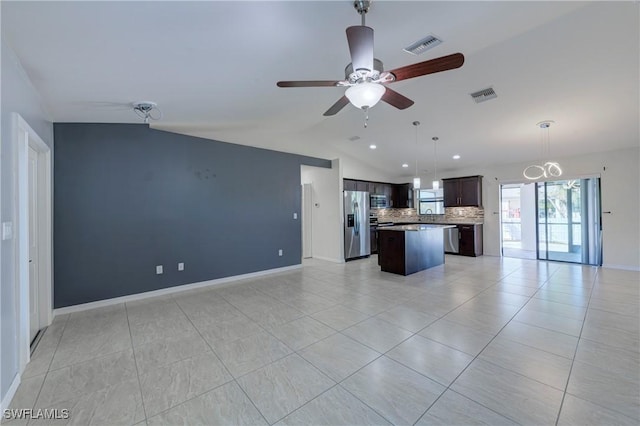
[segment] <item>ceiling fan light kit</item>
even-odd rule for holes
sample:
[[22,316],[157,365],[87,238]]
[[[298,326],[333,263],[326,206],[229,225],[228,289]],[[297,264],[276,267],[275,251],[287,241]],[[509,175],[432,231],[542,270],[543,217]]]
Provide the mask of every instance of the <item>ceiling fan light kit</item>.
[[331,116],[336,114],[349,103],[360,109],[368,110],[381,100],[401,110],[408,108],[414,104],[412,100],[385,86],[394,82],[458,68],[464,64],[464,56],[460,53],[453,54],[384,72],[382,62],[374,57],[374,30],[365,25],[365,16],[371,5],[371,1],[357,0],[353,2],[355,10],[361,15],[361,25],[348,27],[346,33],[351,59],[351,63],[345,68],[345,80],[335,81],[326,80],[310,81],[278,81],[276,86],[285,88],[298,87],[348,87],[344,95],[322,115]]
[[350,87],[346,90],[345,95],[349,100],[351,104],[360,109],[367,109],[376,105],[380,100],[386,91],[385,87],[379,84],[368,82],[364,82]]

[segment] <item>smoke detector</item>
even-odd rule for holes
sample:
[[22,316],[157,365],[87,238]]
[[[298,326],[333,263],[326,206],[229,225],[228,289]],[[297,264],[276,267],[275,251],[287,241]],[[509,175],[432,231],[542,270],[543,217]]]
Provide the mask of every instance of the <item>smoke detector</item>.
[[139,101],[133,103],[132,106],[134,111],[140,118],[144,119],[144,123],[149,123],[150,120],[156,121],[162,118],[162,113],[155,102],[149,101]]

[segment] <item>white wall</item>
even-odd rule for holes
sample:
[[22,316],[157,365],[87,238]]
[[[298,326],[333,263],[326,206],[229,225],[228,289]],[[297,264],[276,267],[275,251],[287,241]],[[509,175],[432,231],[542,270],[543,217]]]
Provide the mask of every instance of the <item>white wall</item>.
[[301,166],[301,184],[311,184],[312,190],[312,257],[341,263],[344,259],[342,215],[343,208],[342,191],[342,174],[339,160],[333,160],[331,169],[308,166]]
[[[0,221],[16,223],[15,169],[16,143],[12,134],[12,122],[11,113],[18,112],[44,141],[49,147],[53,148],[53,126],[39,95],[13,52],[2,36],[0,77],[1,83],[1,137],[2,142],[0,152]],[[0,242],[0,392],[0,397],[3,404],[7,403],[12,384],[16,382],[18,372],[17,317],[15,306],[16,297],[15,286],[17,275],[15,270],[16,258],[16,240],[12,239]]]
[[[340,155],[340,161],[344,178],[378,182],[398,183],[396,178],[392,177],[381,170],[373,168],[364,163],[359,160],[347,155]],[[411,179],[403,181],[403,182],[407,182]]]
[[[604,152],[565,158],[557,158],[563,170],[562,180],[587,176],[601,176],[602,210],[613,212],[603,215],[603,265],[618,268],[640,270],[640,147],[640,141],[634,141],[636,147],[622,150]],[[521,171],[529,164],[521,163],[499,166],[471,168],[448,173],[442,177],[451,177],[483,174],[483,203],[485,211],[484,236],[484,254],[500,256],[499,207],[499,187],[501,183],[525,182]]]
[[522,249],[529,251],[536,251],[537,240],[536,233],[536,227],[537,209],[535,204],[536,190],[536,185],[532,183],[521,186],[521,233]]

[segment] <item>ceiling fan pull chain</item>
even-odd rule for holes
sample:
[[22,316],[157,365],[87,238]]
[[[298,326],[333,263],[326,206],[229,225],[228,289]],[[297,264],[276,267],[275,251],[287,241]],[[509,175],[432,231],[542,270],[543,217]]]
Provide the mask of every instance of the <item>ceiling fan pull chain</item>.
[[369,115],[368,112],[369,108],[365,107],[362,108],[365,114],[364,127],[365,128],[369,127],[368,126]]

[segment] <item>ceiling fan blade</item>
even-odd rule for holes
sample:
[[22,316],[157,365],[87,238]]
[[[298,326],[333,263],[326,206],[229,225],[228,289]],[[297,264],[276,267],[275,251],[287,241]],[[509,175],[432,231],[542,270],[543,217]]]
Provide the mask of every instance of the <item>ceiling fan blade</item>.
[[323,115],[326,116],[332,116],[336,114],[349,103],[349,101],[347,97],[343,95],[340,99],[327,110]]
[[391,73],[395,76],[395,81],[398,81],[449,70],[461,67],[464,62],[464,56],[460,53],[457,53],[450,55],[410,65],[402,67],[389,71]]
[[374,47],[373,41],[374,33],[372,28],[364,26],[351,26],[346,29],[347,38],[352,62],[353,70],[356,71],[362,69],[373,71]]
[[279,81],[276,86],[285,88],[288,87],[334,87],[339,85],[340,81]]
[[413,105],[414,101],[393,90],[385,86],[386,90],[381,99],[383,101],[401,110],[405,109]]

